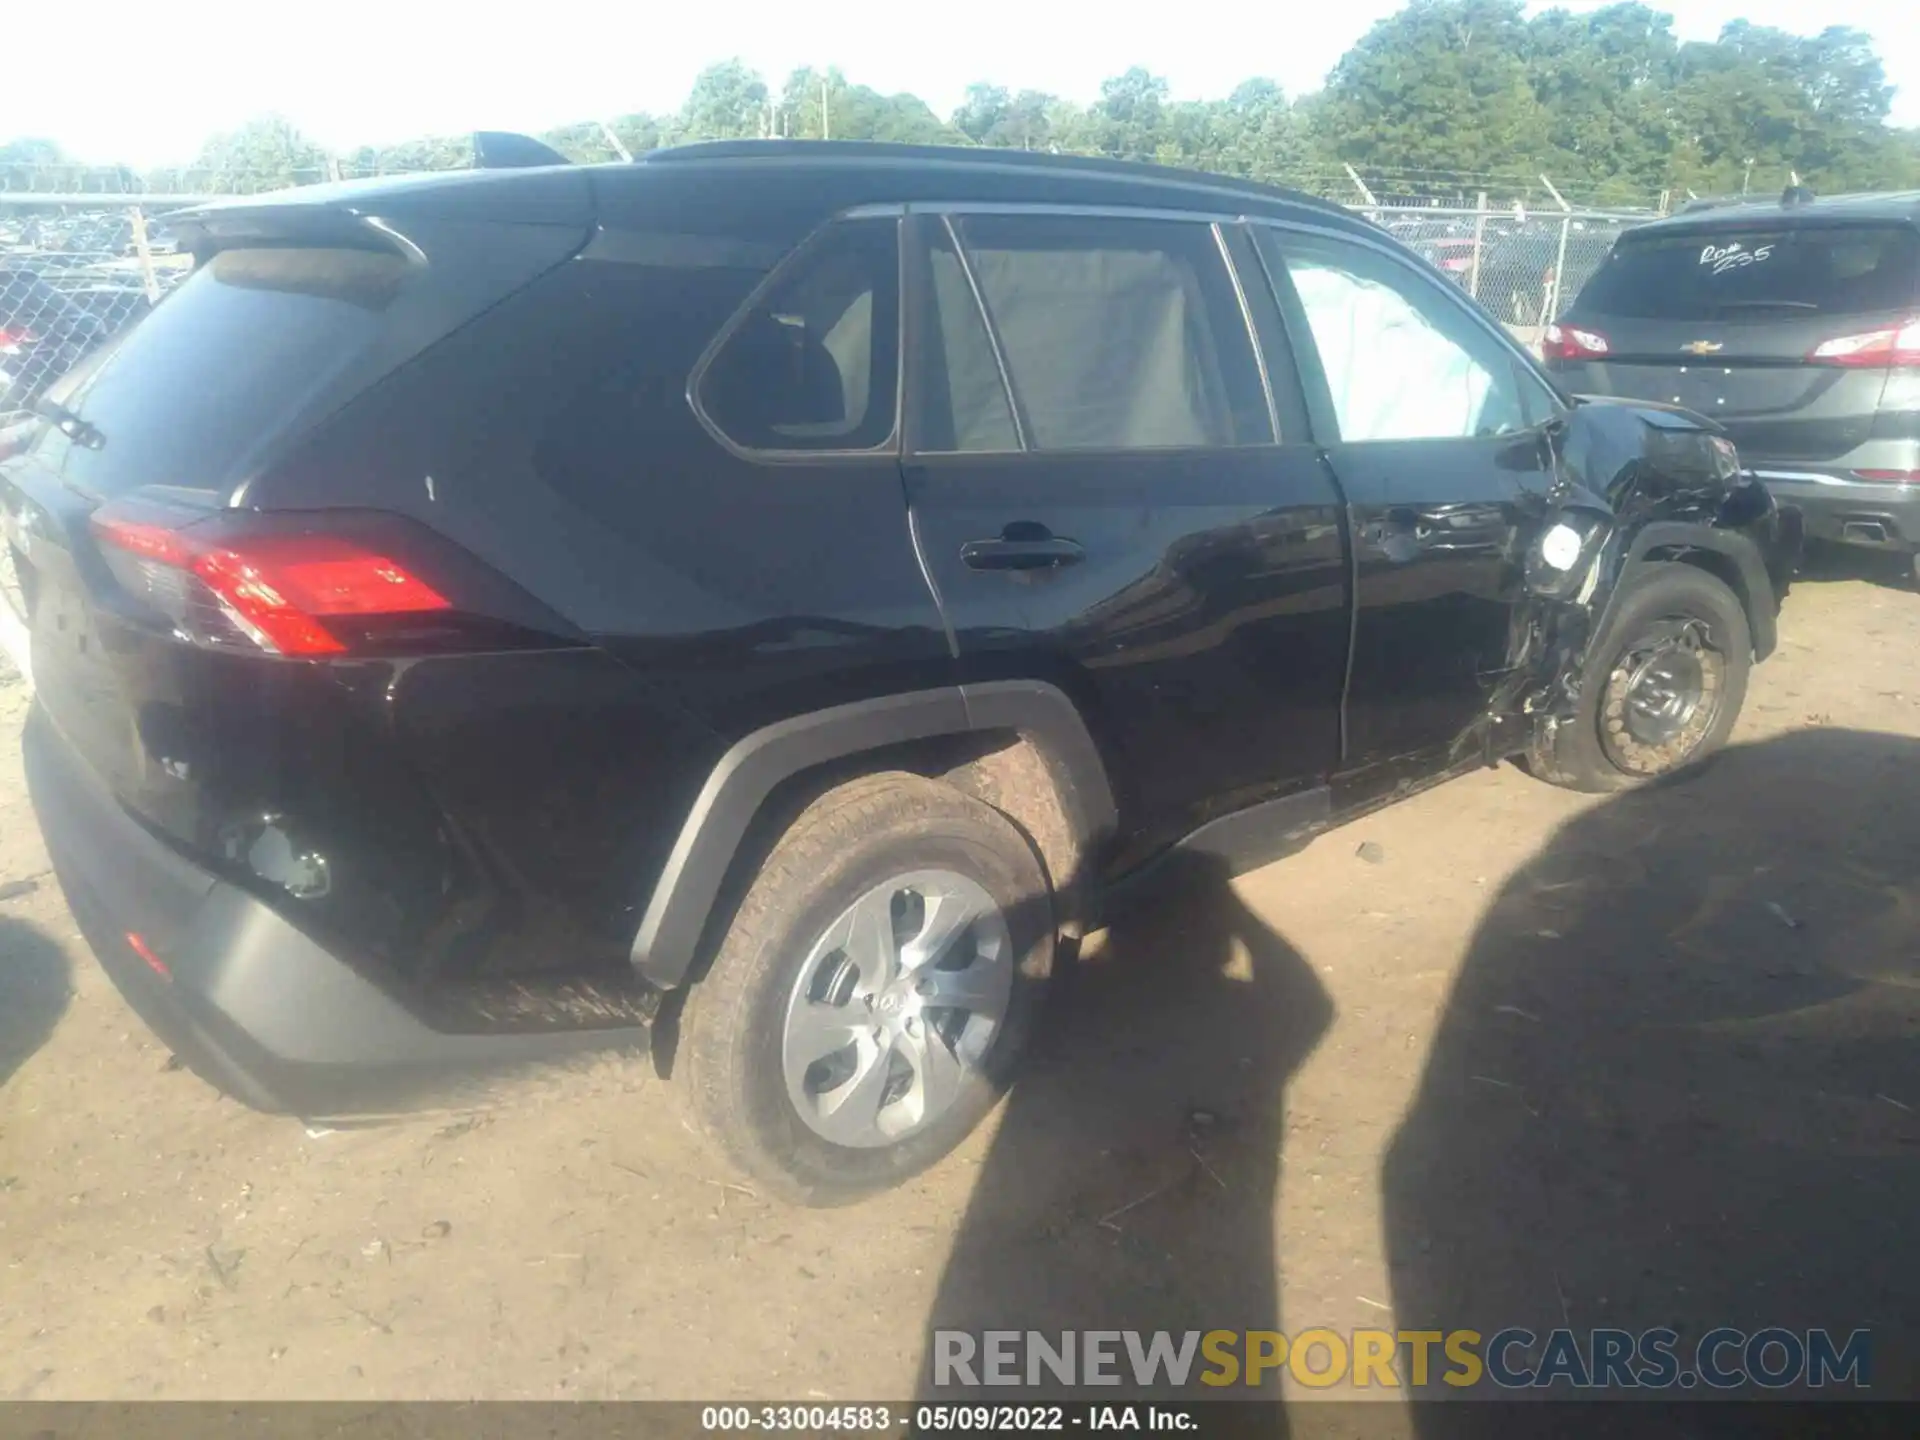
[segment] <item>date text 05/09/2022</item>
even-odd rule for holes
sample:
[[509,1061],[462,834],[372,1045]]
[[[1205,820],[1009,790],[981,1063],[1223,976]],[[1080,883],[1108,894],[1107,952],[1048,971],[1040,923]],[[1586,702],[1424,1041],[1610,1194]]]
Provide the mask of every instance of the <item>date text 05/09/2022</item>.
[[1201,1428],[1193,1407],[1174,1404],[1067,1404],[996,1405],[963,1403],[907,1405],[727,1405],[701,1407],[701,1430],[709,1432],[769,1432],[871,1434],[903,1429],[918,1434],[949,1432],[1036,1432],[1097,1431],[1191,1433]]

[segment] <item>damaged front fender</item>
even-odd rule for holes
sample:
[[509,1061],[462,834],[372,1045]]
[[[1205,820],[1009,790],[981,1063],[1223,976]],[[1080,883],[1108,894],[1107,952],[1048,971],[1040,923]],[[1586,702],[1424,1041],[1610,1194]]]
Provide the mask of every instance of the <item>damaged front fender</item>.
[[1576,714],[1590,653],[1642,566],[1665,562],[1693,563],[1722,579],[1742,602],[1759,661],[1775,648],[1778,610],[1799,555],[1798,512],[1780,510],[1763,485],[1741,466],[1734,447],[1712,420],[1674,407],[1597,398],[1582,401],[1550,429],[1554,477],[1537,524],[1521,540],[1522,597],[1514,612],[1508,666],[1489,701],[1484,735],[1489,762],[1523,747],[1530,732]]

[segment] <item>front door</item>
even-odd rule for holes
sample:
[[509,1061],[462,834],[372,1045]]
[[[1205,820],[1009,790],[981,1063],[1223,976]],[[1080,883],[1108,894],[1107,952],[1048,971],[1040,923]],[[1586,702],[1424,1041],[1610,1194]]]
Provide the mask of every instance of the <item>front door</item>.
[[907,494],[917,545],[949,622],[965,680],[1031,675],[1036,663],[1081,706],[1107,759],[1131,839],[1149,849],[1226,812],[1323,783],[1338,760],[1338,704],[1347,651],[1346,586],[1338,492],[1307,438],[1296,387],[1280,408],[1271,403],[1223,230],[1206,220],[1005,212],[919,215],[911,309]]
[[1553,460],[1543,427],[1562,407],[1524,355],[1456,293],[1386,247],[1325,231],[1261,226],[1255,235],[1295,341],[1317,432],[1347,497],[1357,567],[1354,654],[1347,694],[1347,771],[1386,784],[1468,758],[1493,689],[1509,670],[1515,608],[1522,595],[1523,548],[1545,511]]

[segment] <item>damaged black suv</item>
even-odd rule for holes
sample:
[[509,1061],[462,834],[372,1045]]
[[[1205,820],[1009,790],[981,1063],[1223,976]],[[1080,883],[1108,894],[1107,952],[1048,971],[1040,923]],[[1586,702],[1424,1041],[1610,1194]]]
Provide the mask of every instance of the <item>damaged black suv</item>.
[[1710,423],[1672,408],[1570,400],[1501,329],[1383,232],[1329,205],[1279,190],[1148,167],[1001,152],[768,141],[685,147],[613,167],[538,165],[251,196],[176,219],[197,272],[138,327],[48,392],[38,435],[0,468],[0,495],[39,688],[24,743],[34,802],[75,917],[131,1002],[194,1069],[250,1103],[315,1118],[370,1114],[497,1067],[664,1037],[696,1118],[734,1160],[780,1194],[821,1202],[888,1185],[940,1157],[987,1113],[1030,1035],[1058,944],[1098,923],[1103,896],[1180,849],[1247,867],[1417,787],[1512,756],[1550,782],[1602,791],[1677,773],[1723,745],[1774,630],[1798,534]]

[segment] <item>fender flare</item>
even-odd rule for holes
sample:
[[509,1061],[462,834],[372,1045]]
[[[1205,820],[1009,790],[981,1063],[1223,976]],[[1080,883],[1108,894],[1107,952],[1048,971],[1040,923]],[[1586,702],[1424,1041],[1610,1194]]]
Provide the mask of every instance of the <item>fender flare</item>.
[[643,978],[664,990],[680,986],[690,970],[730,867],[761,808],[780,784],[815,766],[901,743],[994,730],[1015,730],[1034,740],[1046,758],[1083,852],[1091,854],[1114,832],[1117,811],[1103,761],[1076,707],[1061,689],[1039,681],[1008,681],[933,689],[862,700],[778,721],[739,740],[715,764],[688,814],[647,903],[631,948],[631,962]]
[[1649,562],[1647,556],[1656,549],[1681,548],[1712,551],[1731,560],[1741,577],[1743,594],[1738,595],[1747,617],[1756,661],[1766,659],[1777,645],[1777,601],[1773,580],[1759,545],[1745,534],[1700,522],[1667,521],[1650,523],[1642,527],[1630,541],[1616,581],[1591,632],[1596,640],[1605,634],[1625,596],[1628,579],[1636,567]]

